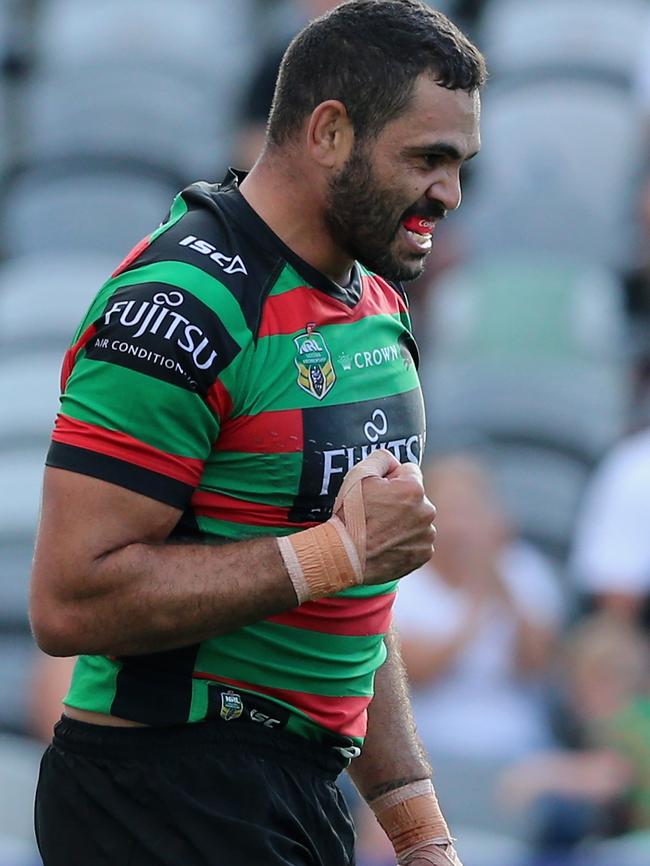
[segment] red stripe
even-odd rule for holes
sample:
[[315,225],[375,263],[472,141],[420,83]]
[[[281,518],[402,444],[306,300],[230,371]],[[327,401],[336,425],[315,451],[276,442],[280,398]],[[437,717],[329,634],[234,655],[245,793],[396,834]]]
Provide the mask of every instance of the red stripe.
[[[275,527],[287,526],[290,509],[248,501],[225,495],[201,490],[196,490],[192,498],[191,505],[196,515],[239,523]],[[291,524],[297,527],[313,526],[313,522]]]
[[270,618],[266,621],[287,626],[336,635],[363,636],[387,634],[390,626],[395,592],[366,598],[325,598],[312,602],[308,602],[295,609]]
[[131,463],[151,471],[159,473],[191,486],[196,486],[202,474],[204,463],[200,459],[185,457],[165,452],[123,433],[111,430],[60,414],[57,417],[52,439],[57,442],[82,448]]
[[60,384],[61,392],[64,392],[69,378],[75,363],[78,352],[83,348],[96,333],[97,330],[95,325],[91,323],[82,334],[75,344],[74,344],[66,351],[63,362],[61,371]]
[[214,450],[253,453],[297,453],[303,451],[303,418],[301,410],[283,410],[285,411],[265,412],[252,416],[240,416],[229,421],[222,429]]
[[218,379],[217,379],[208,391],[206,398],[208,405],[217,416],[222,423],[227,419],[232,411],[233,404],[232,399],[225,385]]
[[394,314],[406,311],[406,307],[402,298],[389,284],[377,277],[364,277],[362,279],[363,290],[362,297],[358,304],[352,309],[342,302],[307,286],[300,286],[281,294],[268,297],[265,303],[259,333],[260,337],[282,334],[291,334],[305,329],[307,322],[332,325],[352,323],[366,317],[381,314]]
[[330,731],[346,736],[364,738],[367,727],[367,708],[372,698],[365,696],[344,697],[315,695],[291,690],[269,688],[264,686],[242,682],[204,672],[195,671],[193,676],[198,679],[212,680],[227,685],[258,693],[280,700],[301,711],[318,724]]
[[147,235],[132,249],[118,266],[111,276],[113,278],[117,276],[127,269],[142,253],[150,245],[150,235]]

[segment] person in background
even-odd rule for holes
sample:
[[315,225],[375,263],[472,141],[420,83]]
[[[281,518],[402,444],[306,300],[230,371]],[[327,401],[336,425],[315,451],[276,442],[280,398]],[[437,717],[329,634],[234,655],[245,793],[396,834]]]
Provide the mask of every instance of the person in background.
[[584,497],[576,525],[569,566],[576,588],[588,605],[649,629],[648,604],[650,597],[650,457],[650,429],[646,428],[620,441],[605,457],[592,476]]
[[432,558],[402,586],[394,613],[406,669],[411,685],[416,725],[426,747],[435,754],[451,754],[479,760],[508,761],[549,744],[550,736],[540,692],[563,618],[563,601],[553,569],[536,549],[517,538],[504,512],[485,466],[469,455],[453,455],[432,460],[424,469],[425,487],[436,499],[438,510],[436,550]]
[[560,747],[528,758],[506,771],[499,785],[501,798],[514,810],[527,814],[533,840],[540,854],[561,856],[587,837],[595,838],[639,830],[650,830],[650,701],[649,682],[650,658],[647,640],[636,626],[610,613],[602,611],[583,618],[567,634],[558,653],[557,678],[560,685],[560,710],[557,728]]

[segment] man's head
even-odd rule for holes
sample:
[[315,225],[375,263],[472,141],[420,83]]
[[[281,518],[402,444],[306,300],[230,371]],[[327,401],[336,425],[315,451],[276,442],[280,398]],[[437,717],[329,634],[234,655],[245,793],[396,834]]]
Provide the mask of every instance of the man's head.
[[421,273],[435,222],[460,203],[459,167],[479,149],[479,90],[487,77],[482,55],[445,16],[416,0],[350,0],[310,24],[292,42],[282,62],[268,128],[269,148],[297,155],[305,148],[312,165],[318,166],[320,184],[313,193],[321,195],[324,222],[335,243],[348,254],[379,273],[394,279],[413,279]]

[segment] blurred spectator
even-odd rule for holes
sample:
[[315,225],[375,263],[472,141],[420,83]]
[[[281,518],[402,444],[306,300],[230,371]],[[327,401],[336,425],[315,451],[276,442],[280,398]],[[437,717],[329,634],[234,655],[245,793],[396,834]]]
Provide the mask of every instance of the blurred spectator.
[[590,482],[577,523],[570,569],[575,578],[578,590],[593,599],[596,606],[632,621],[648,622],[647,612],[650,587],[650,428],[630,436],[619,443],[603,461]]
[[560,659],[564,680],[565,728],[576,747],[570,750],[542,753],[509,770],[504,777],[501,790],[512,807],[532,814],[538,847],[543,850],[566,851],[585,838],[650,828],[650,700],[647,693],[648,647],[643,635],[632,625],[603,613],[584,619],[568,636]]
[[538,688],[544,677],[561,617],[561,599],[552,569],[535,549],[515,538],[482,465],[467,456],[454,456],[434,461],[425,471],[426,488],[438,508],[436,553],[430,563],[401,582],[394,615],[402,641],[402,654],[413,687],[413,706],[420,736],[432,754],[457,754],[478,759],[507,760],[549,744],[549,733]]

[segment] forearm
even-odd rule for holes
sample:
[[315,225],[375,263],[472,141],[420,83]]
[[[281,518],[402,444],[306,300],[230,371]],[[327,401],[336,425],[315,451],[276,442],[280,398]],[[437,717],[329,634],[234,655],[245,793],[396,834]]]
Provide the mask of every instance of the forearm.
[[368,800],[413,781],[430,778],[431,769],[416,735],[405,674],[401,659],[396,635],[392,630],[386,638],[388,653],[387,659],[375,676],[375,694],[369,708],[368,730],[362,755],[352,762],[349,772],[359,791]]
[[126,655],[166,650],[196,643],[296,606],[297,599],[273,537],[216,546],[196,544],[133,543],[104,555],[96,560],[83,583],[83,593],[77,592],[60,601],[59,615],[63,622],[58,629],[61,645],[42,647],[53,655],[93,654]]

